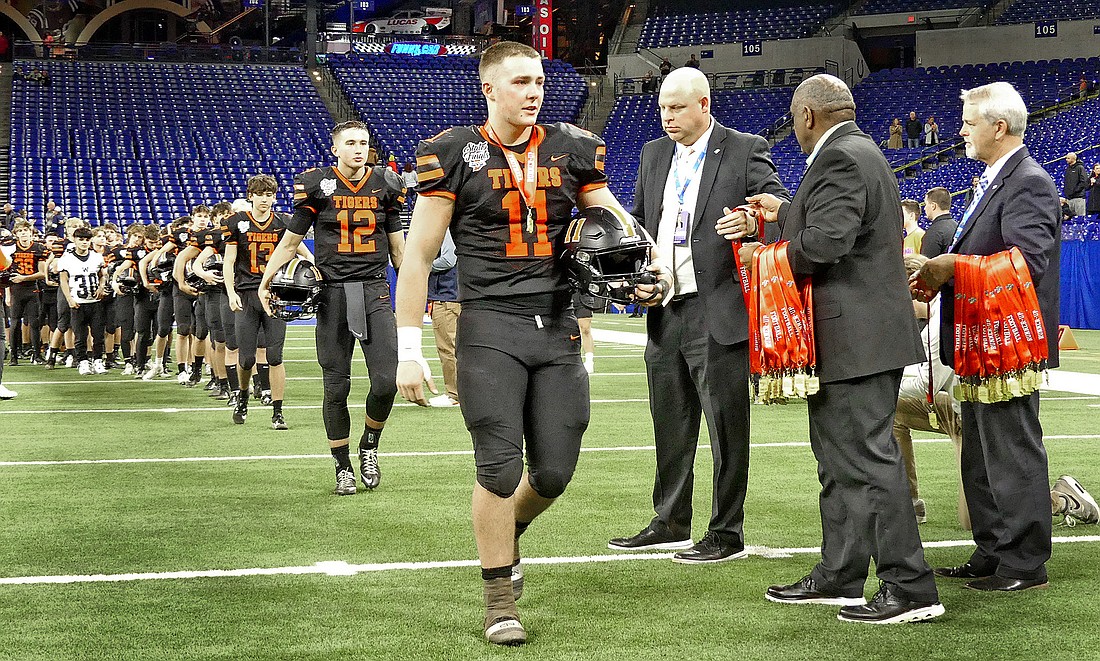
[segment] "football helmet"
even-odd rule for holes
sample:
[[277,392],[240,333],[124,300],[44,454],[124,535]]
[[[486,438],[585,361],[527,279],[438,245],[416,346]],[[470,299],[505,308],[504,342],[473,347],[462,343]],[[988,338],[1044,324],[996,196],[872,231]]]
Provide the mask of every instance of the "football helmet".
[[165,282],[171,282],[173,279],[173,273],[175,254],[164,253],[156,263],[148,267],[148,276],[150,281],[154,284],[161,284]]
[[141,286],[137,271],[133,266],[118,270],[115,278],[119,291],[124,295],[130,295],[135,294],[140,290]]
[[321,291],[321,274],[312,262],[296,257],[285,264],[272,276],[269,285],[271,295],[270,306],[274,317],[287,321],[312,318],[317,312],[317,299]]
[[212,274],[215,280],[214,284],[210,283],[194,271],[195,259],[190,260],[185,264],[184,273],[184,279],[187,285],[200,292],[207,292],[216,290],[221,287],[223,281],[222,258],[220,254],[214,253],[203,262],[203,268],[207,271]]
[[593,205],[574,217],[565,235],[563,260],[567,267],[570,284],[579,295],[582,304],[591,309],[601,309],[609,302],[626,304],[639,302],[634,295],[636,285],[657,283],[656,275],[649,270],[651,243],[647,236],[637,230],[633,217],[620,209]]

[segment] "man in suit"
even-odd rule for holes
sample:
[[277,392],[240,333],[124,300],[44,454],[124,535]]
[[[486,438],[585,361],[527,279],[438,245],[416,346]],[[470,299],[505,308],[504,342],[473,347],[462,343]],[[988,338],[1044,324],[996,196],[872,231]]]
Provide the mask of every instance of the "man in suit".
[[[855,125],[855,102],[845,83],[834,76],[818,75],[805,80],[795,91],[791,107],[797,141],[808,156],[807,170],[790,204],[766,193],[748,198],[762,209],[765,220],[779,222],[793,274],[811,277],[819,392],[808,397],[810,438],[822,487],[820,502],[823,537],[821,560],[808,575],[793,584],[769,586],[765,598],[778,603],[840,604],[839,620],[868,623],[898,623],[925,620],[943,613],[932,573],[925,561],[902,458],[891,429],[904,366],[924,360],[906,281],[899,237],[902,232],[901,202],[895,176],[874,141]],[[872,557],[882,585],[870,602],[864,604],[864,586]],[[740,262],[750,264],[754,243],[741,248]],[[735,238],[743,229],[719,225],[719,230]]]
[[958,225],[951,215],[951,193],[944,187],[934,187],[927,192],[924,200],[926,217],[930,224],[925,232],[921,246],[920,253],[926,257],[931,258],[946,253],[949,248]]
[[[610,540],[609,548],[623,550],[684,549],[673,558],[682,563],[718,562],[744,556],[743,520],[749,457],[749,381],[747,316],[731,245],[714,231],[719,218],[745,223],[745,213],[732,211],[749,195],[765,192],[787,199],[764,139],[722,126],[712,118],[709,85],[704,74],[693,68],[680,68],[665,78],[658,100],[666,137],[647,143],[643,149],[636,188],[634,215],[656,241],[661,266],[673,276],[673,289],[650,311],[647,321],[648,344],[645,353],[657,457],[653,504],[657,516],[637,535]],[[702,414],[706,417],[714,461],[712,511],[706,534],[693,546],[691,535],[693,468]]]
[[[964,91],[961,135],[965,140],[967,156],[987,164],[974,198],[963,217],[949,253],[928,261],[917,276],[929,287],[941,289],[941,300],[952,301],[955,295],[952,280],[958,255],[990,255],[1016,247],[1023,254],[1034,283],[1048,341],[1048,368],[1058,367],[1059,269],[1060,255],[1059,200],[1057,190],[1047,172],[1031,157],[1023,143],[1028,111],[1018,92],[1008,83],[999,82]],[[1051,554],[1051,524],[1047,460],[1039,417],[1039,392],[997,403],[962,402],[962,477],[977,549],[964,565],[936,569],[937,576],[970,579],[966,587],[985,591],[1016,591],[1048,585],[1045,564]],[[943,306],[941,356],[945,364],[954,366],[954,307]]]

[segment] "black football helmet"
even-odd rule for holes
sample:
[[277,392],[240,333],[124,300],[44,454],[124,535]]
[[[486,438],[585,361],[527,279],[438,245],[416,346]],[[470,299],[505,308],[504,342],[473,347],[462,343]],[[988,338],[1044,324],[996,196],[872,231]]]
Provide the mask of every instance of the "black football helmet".
[[148,267],[148,276],[150,281],[154,284],[160,284],[173,281],[173,273],[175,254],[164,253],[157,262]]
[[601,309],[609,302],[625,304],[635,303],[634,290],[637,285],[656,283],[656,275],[648,270],[651,244],[648,238],[637,230],[633,217],[620,208],[591,206],[574,218],[566,232],[563,259],[567,267],[570,284],[579,295],[582,304],[591,309]]
[[287,321],[312,318],[317,312],[317,299],[321,291],[321,274],[312,262],[295,257],[281,267],[272,277],[269,284],[271,294],[270,307],[274,317]]
[[136,269],[131,266],[118,271],[115,278],[119,291],[124,295],[130,295],[135,294],[140,290],[141,286],[140,280]]
[[184,282],[194,289],[200,292],[207,292],[216,290],[220,288],[223,282],[222,259],[221,255],[216,253],[208,257],[203,264],[203,268],[212,274],[215,280],[213,285],[194,271],[195,259],[190,260],[185,264],[184,271]]

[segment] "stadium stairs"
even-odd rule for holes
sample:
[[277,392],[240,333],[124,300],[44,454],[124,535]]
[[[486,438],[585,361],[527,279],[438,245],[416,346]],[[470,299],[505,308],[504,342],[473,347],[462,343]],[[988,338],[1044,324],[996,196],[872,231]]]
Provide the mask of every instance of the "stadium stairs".
[[310,68],[310,79],[313,83],[327,110],[334,120],[334,124],[354,119],[360,119],[348,95],[336,80],[331,69],[326,66]]
[[11,200],[8,194],[10,177],[11,106],[13,65],[9,63],[0,63],[0,190],[5,192],[5,201]]

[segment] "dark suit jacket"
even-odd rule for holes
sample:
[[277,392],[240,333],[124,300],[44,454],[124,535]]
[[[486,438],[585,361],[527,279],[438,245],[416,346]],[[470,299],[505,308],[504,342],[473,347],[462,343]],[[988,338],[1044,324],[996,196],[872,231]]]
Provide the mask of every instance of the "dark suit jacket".
[[[1058,367],[1057,333],[1059,316],[1060,263],[1060,204],[1058,192],[1049,174],[1032,158],[1025,147],[1012,155],[989,186],[969,220],[958,242],[950,252],[959,254],[990,255],[1017,246],[1027,262],[1036,291],[1048,340],[1049,354],[1048,367]],[[945,365],[954,366],[954,305],[945,303],[954,300],[953,281],[942,289],[940,354]]]
[[[764,191],[789,200],[789,194],[780,181],[764,138],[723,127],[716,119],[702,170],[696,207],[692,216],[691,249],[698,290],[705,307],[705,322],[712,338],[718,343],[727,345],[748,340],[748,319],[738,278],[731,243],[715,233],[714,223],[724,215],[723,207],[733,208],[744,203],[747,197]],[[656,241],[666,184],[671,168],[676,143],[666,136],[648,143],[643,147],[636,186],[634,215]],[[664,311],[661,306],[653,306],[648,315],[647,325],[659,323]]]
[[949,213],[945,213],[932,220],[924,235],[920,253],[930,258],[946,253],[950,246],[958,226],[958,224]]
[[794,274],[812,275],[817,369],[822,382],[835,382],[879,373],[925,361],[905,274],[900,238],[903,234],[901,203],[896,177],[873,140],[853,123],[842,126],[828,138],[804,177],[791,203],[782,205],[778,215],[783,239],[789,241],[788,255]]

